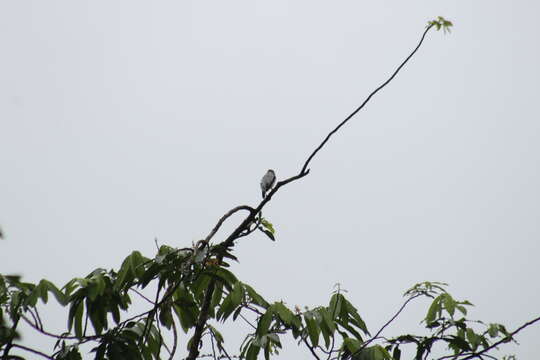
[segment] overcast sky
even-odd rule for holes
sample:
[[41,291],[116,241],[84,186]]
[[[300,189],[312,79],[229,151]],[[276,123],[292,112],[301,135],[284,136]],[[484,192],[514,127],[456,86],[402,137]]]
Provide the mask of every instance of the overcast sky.
[[[402,293],[416,282],[427,280],[449,282],[452,295],[476,304],[469,317],[508,324],[511,330],[539,314],[540,160],[540,69],[540,7],[536,1],[418,1],[220,0],[144,1],[46,1],[5,0],[0,3],[0,224],[7,238],[0,243],[0,273],[16,273],[33,282],[46,277],[61,286],[73,277],[84,276],[97,267],[116,268],[133,249],[152,257],[155,250],[154,240],[181,248],[205,236],[224,212],[239,204],[255,205],[260,200],[259,179],[271,167],[281,179],[295,174],[320,140],[394,70],[415,46],[428,20],[442,14],[456,24],[451,35],[430,32],[424,46],[394,81],[328,143],[312,162],[309,176],[281,190],[264,211],[277,230],[275,244],[259,234],[240,241],[235,251],[241,262],[232,269],[270,300],[284,300],[291,306],[325,304],[335,283],[340,282],[372,330],[378,329],[403,302]],[[538,357],[539,325],[518,335],[521,347],[506,347],[501,354],[514,353],[526,360]],[[416,330],[429,304],[425,302],[412,307],[385,333],[390,336]],[[52,317],[52,328],[64,326],[66,320]],[[24,340],[42,344],[29,334]]]

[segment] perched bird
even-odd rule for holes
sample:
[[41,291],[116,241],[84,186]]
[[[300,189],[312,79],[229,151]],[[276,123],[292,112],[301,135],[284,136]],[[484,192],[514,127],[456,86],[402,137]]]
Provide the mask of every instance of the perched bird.
[[261,184],[260,182],[262,193],[262,197],[264,198],[266,194],[273,186],[276,180],[276,176],[274,170],[270,169],[266,172],[266,173],[261,180]]

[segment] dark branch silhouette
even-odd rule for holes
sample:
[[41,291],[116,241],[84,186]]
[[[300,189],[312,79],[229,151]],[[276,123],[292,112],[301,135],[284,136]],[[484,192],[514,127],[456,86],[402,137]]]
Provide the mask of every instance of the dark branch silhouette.
[[353,117],[369,102],[374,95],[389,84],[395,77],[404,66],[414,55],[418,50],[422,44],[428,32],[434,25],[429,25],[426,29],[422,35],[420,40],[416,47],[410,54],[398,67],[390,77],[382,84],[369,94],[362,104],[358,107],[338,125],[335,129],[331,131],[317,148],[313,151],[304,164],[300,173],[304,173],[306,170],[309,164],[314,157],[324,146],[329,140],[332,135],[334,134]]

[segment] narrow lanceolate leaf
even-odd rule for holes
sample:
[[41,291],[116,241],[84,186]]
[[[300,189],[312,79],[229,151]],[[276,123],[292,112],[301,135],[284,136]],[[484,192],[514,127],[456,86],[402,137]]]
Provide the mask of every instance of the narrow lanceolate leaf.
[[365,334],[370,335],[370,334],[364,321],[363,321],[358,313],[356,308],[348,301],[344,299],[344,304],[346,308],[348,313],[352,318],[353,320],[350,322],[358,328],[362,330]]
[[313,347],[317,347],[318,345],[320,329],[319,328],[317,322],[311,313],[310,314],[309,312],[304,315],[304,319],[306,324],[308,335],[310,339],[311,343]]
[[243,300],[244,296],[244,290],[242,282],[235,282],[233,289],[225,298],[221,304],[218,310],[217,315],[218,320],[226,320],[241,304]]
[[427,324],[429,324],[435,320],[437,316],[437,315],[441,310],[441,306],[440,302],[444,294],[442,294],[438,296],[438,297],[434,299],[426,315],[425,320]]
[[44,279],[40,281],[40,286],[44,288],[47,292],[51,292],[54,296],[58,302],[58,303],[62,305],[66,305],[66,300],[67,300],[63,293],[51,282],[47,280]]
[[263,218],[261,220],[261,225],[272,234],[275,234],[275,230],[272,224],[267,220]]
[[75,335],[78,337],[82,337],[83,335],[82,321],[84,309],[84,305],[83,301],[79,301],[81,302],[77,305],[74,315],[74,323]]
[[214,275],[222,282],[226,289],[230,291],[235,283],[239,281],[238,280],[234,274],[228,270],[221,267],[219,268],[218,268]]
[[276,302],[271,306],[278,315],[283,323],[288,326],[293,326],[298,327],[301,325],[300,320],[296,317],[292,311],[287,308],[284,304],[280,302]]
[[241,282],[236,282],[234,285],[233,290],[230,295],[231,295],[231,298],[234,309],[235,308],[241,304],[243,300],[244,294],[244,290]]
[[268,302],[250,286],[246,284],[242,284],[247,294],[251,300],[251,302],[262,307],[266,308],[270,306]]
[[329,306],[329,312],[331,316],[332,319],[334,320],[338,317],[341,312],[341,308],[343,301],[343,296],[340,294],[333,294],[331,298]]
[[257,356],[260,350],[260,347],[252,343],[249,347],[247,351],[246,358],[246,360],[256,360],[257,358]]
[[268,333],[269,328],[272,321],[273,315],[273,309],[269,308],[259,319],[257,328],[256,333],[259,337]]
[[446,310],[452,318],[455,312],[456,306],[457,305],[455,300],[449,295],[451,294],[444,294],[444,306]]

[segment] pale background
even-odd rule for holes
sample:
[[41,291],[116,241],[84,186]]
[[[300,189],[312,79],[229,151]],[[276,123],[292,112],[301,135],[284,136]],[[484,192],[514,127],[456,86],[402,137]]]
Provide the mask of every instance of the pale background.
[[[0,243],[0,273],[18,273],[31,282],[45,277],[61,285],[73,277],[84,276],[97,267],[114,268],[135,248],[150,256],[155,252],[154,238],[173,246],[185,246],[205,236],[225,210],[242,203],[254,205],[260,200],[259,179],[270,166],[282,178],[294,175],[320,140],[390,74],[416,44],[427,20],[441,14],[456,24],[451,35],[431,32],[424,46],[404,71],[334,138],[313,162],[311,175],[281,190],[264,212],[277,228],[276,244],[259,235],[241,241],[235,251],[241,261],[232,270],[271,300],[285,300],[290,306],[326,304],[334,284],[340,282],[372,330],[377,330],[401,304],[403,291],[422,280],[447,281],[454,296],[475,303],[470,317],[508,324],[511,330],[540,313],[540,287],[538,279],[540,129],[539,120],[540,7],[536,1],[321,1],[317,0],[227,1],[44,1],[4,0],[0,2],[0,224],[7,238]],[[540,325],[519,334],[520,347],[507,346],[501,354],[513,353],[523,360],[537,358]],[[385,335],[416,331],[429,303],[412,306]],[[279,358],[309,358],[307,350],[292,347]],[[59,312],[51,317],[51,329],[61,328],[65,323]],[[47,342],[28,334],[23,340],[46,347]]]

